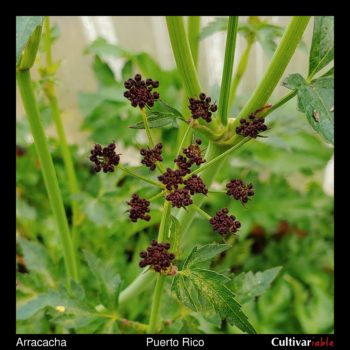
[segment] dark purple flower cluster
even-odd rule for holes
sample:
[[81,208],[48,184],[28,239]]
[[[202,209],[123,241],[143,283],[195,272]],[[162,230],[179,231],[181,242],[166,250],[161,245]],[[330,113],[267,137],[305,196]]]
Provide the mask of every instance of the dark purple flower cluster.
[[136,74],[134,79],[128,79],[124,84],[125,88],[129,90],[124,92],[124,96],[130,101],[132,106],[135,107],[139,106],[142,110],[146,105],[152,107],[155,101],[159,99],[159,92],[152,92],[153,88],[158,88],[160,82],[150,79],[142,80],[142,76],[140,74]]
[[198,176],[196,175],[192,175],[191,177],[184,181],[185,187],[185,189],[189,190],[192,196],[193,195],[196,193],[201,193],[207,196],[208,190],[202,179]]
[[91,154],[89,159],[95,164],[94,169],[96,172],[100,172],[102,169],[105,173],[114,171],[114,167],[118,165],[120,161],[120,154],[117,154],[115,151],[116,146],[114,142],[103,148],[100,144],[96,144],[92,150],[91,149]]
[[208,98],[204,92],[199,95],[199,99],[192,98],[189,98],[189,106],[188,106],[191,111],[192,117],[194,119],[202,118],[203,119],[207,122],[211,122],[212,113],[217,111],[217,106],[215,103],[211,104],[211,99],[208,95]]
[[224,209],[218,211],[215,216],[210,219],[210,222],[214,230],[218,232],[219,234],[223,235],[237,232],[241,225],[239,221],[237,221],[235,216],[231,215],[228,215],[228,209],[226,208],[222,208]]
[[149,265],[157,272],[165,272],[170,268],[172,264],[172,260],[176,259],[174,253],[167,253],[170,248],[170,243],[158,243],[157,240],[152,240],[151,245],[149,245],[146,251],[141,251],[140,254],[141,259],[138,265],[142,268]]
[[191,145],[184,149],[183,148],[183,153],[185,154],[188,159],[188,163],[189,163],[191,167],[194,163],[195,164],[198,166],[206,161],[202,158],[202,151],[200,147],[201,143],[201,141],[200,139],[196,139],[195,143]]
[[254,194],[253,186],[251,183],[247,184],[243,184],[245,183],[241,180],[237,179],[232,179],[226,186],[227,190],[226,194],[237,200],[241,200],[243,204],[247,203],[250,198],[248,197],[252,197]]
[[163,160],[162,155],[162,151],[163,145],[159,142],[154,148],[150,149],[146,149],[144,148],[140,150],[140,153],[143,157],[141,163],[145,165],[150,168],[151,171],[155,170],[157,161],[161,162]]
[[178,189],[178,186],[184,182],[182,175],[182,172],[179,170],[173,170],[169,168],[167,168],[167,169],[163,174],[158,177],[159,181],[160,181],[166,186],[167,190]]
[[267,130],[267,127],[265,123],[265,119],[262,117],[256,117],[257,114],[265,109],[271,108],[271,105],[267,105],[263,107],[250,114],[247,119],[243,118],[240,119],[240,124],[236,129],[236,133],[243,136],[247,137],[248,136],[254,138],[256,138],[259,134],[259,133]]
[[137,222],[138,219],[143,219],[141,220],[149,221],[151,218],[149,214],[150,210],[149,205],[150,207],[150,202],[147,200],[138,196],[138,194],[134,193],[131,200],[126,203],[131,207],[129,210],[129,217],[132,222]]
[[166,196],[166,200],[170,201],[171,202],[173,207],[179,208],[188,206],[192,204],[193,202],[191,197],[190,192],[188,189],[184,188],[185,189],[177,189],[170,193]]
[[[170,191],[174,189],[174,191],[166,196],[166,199],[172,203],[172,206],[178,208],[185,207],[193,203],[191,196],[197,193],[202,193],[206,195],[208,191],[204,183],[200,177],[196,175],[191,176],[188,180],[184,180],[183,177],[191,172],[191,166],[194,164],[199,165],[205,162],[201,155],[202,152],[200,148],[201,140],[197,138],[196,142],[183,150],[184,155],[178,155],[174,161],[178,168],[175,171],[168,168],[166,172],[157,178],[166,186],[166,188]],[[180,184],[185,184],[184,188],[179,189]]]

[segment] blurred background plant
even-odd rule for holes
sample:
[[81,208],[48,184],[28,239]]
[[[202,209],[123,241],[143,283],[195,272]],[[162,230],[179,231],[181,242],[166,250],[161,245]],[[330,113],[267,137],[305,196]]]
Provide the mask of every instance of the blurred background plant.
[[[145,332],[151,295],[147,289],[134,301],[122,304],[115,313],[119,291],[130,283],[139,273],[139,253],[156,236],[161,214],[155,209],[150,221],[130,225],[127,214],[126,202],[134,191],[148,198],[156,193],[153,189],[120,172],[104,176],[95,174],[88,159],[89,150],[94,143],[107,144],[114,140],[122,147],[123,162],[135,167],[140,165],[139,149],[147,142],[143,132],[129,127],[140,121],[138,112],[130,107],[123,95],[123,82],[137,72],[160,81],[159,93],[166,102],[181,109],[184,96],[180,79],[166,53],[152,54],[143,43],[140,50],[129,38],[130,46],[119,44],[113,26],[119,19],[66,18],[53,17],[52,37],[64,46],[68,36],[59,39],[62,23],[77,29],[82,21],[89,40],[93,39],[75,60],[93,72],[96,90],[84,86],[90,77],[80,77],[69,64],[63,67],[68,78],[58,75],[57,88],[61,96],[72,92],[71,79],[75,80],[80,117],[77,113],[63,114],[80,190],[75,196],[83,216],[79,228],[79,258],[82,264],[80,283],[72,283],[72,294],[68,295],[64,287],[64,264],[57,231],[46,193],[27,119],[21,117],[21,107],[18,103],[16,130],[16,155],[17,317],[17,333],[118,333]],[[230,178],[239,178],[254,183],[255,195],[246,208],[221,193],[213,193],[203,208],[212,215],[217,208],[228,207],[239,219],[242,225],[239,235],[232,240],[233,248],[220,254],[212,265],[213,269],[234,276],[230,286],[258,333],[333,333],[333,184],[329,181],[332,171],[325,171],[334,151],[310,126],[304,115],[296,111],[295,98],[270,115],[268,123],[272,131],[267,132],[267,137],[250,144],[228,161],[212,187],[219,191]],[[235,333],[240,332],[213,315],[200,315],[181,306],[171,294],[169,284],[161,309],[165,333]],[[268,59],[285,28],[276,19],[251,17],[242,21],[239,32],[240,50],[257,50],[250,57],[257,66]],[[35,87],[42,119],[50,135],[49,142],[68,218],[71,219],[71,197],[58,142],[52,127],[52,114],[42,90],[44,81],[34,75]],[[226,29],[228,20],[203,17],[200,48],[209,54],[199,55],[200,72],[204,72],[202,55],[212,67],[214,54],[222,60],[224,48],[219,32]],[[193,245],[210,243],[216,240],[209,224],[198,216],[182,242],[183,255],[188,254]],[[177,137],[177,123],[173,123],[153,130],[156,140],[164,140],[165,163],[171,164]],[[236,81],[237,95],[230,113],[236,115],[252,90],[247,82],[244,87]],[[218,99],[218,82],[211,74],[217,70],[216,64],[211,73],[203,74],[214,99]],[[159,19],[152,19],[155,38],[149,39],[152,43],[163,37],[164,43],[168,39]],[[243,81],[258,81],[255,73],[241,62],[235,62],[234,74],[241,63]],[[311,34],[309,30],[297,54],[305,63],[311,43]],[[146,19],[124,18],[132,35],[146,29],[136,26]],[[308,67],[295,60],[291,71],[304,73]],[[68,111],[75,97],[71,95],[61,106]],[[66,52],[62,48],[54,57],[65,58]],[[139,168],[140,173],[147,176],[148,170]],[[208,39],[214,44],[208,50]],[[82,132],[76,132],[76,123]],[[162,203],[155,201],[155,208]]]

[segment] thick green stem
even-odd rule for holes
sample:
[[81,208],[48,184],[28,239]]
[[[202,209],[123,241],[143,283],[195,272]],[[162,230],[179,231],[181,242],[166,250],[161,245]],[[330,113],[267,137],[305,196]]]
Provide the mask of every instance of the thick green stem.
[[197,67],[198,63],[199,42],[200,26],[200,16],[189,16],[188,19],[188,25],[187,29],[189,43],[195,67]]
[[[157,278],[156,285],[154,291],[152,303],[148,333],[156,333],[159,322],[159,311],[161,298],[165,279],[165,275],[158,275]],[[164,201],[163,212],[158,235],[158,242],[163,242],[166,235],[167,225],[171,210],[170,204],[168,201]]]
[[229,19],[227,32],[224,64],[221,83],[219,103],[219,109],[218,113],[222,124],[227,125],[228,112],[229,102],[230,90],[234,60],[237,33],[238,23],[238,16],[230,16]]
[[157,332],[158,324],[160,323],[158,318],[159,318],[160,301],[161,301],[162,294],[165,280],[166,276],[162,275],[158,275],[157,278],[152,301],[152,306],[150,319],[148,328],[147,333],[151,334]]
[[184,84],[184,87],[189,97],[194,96],[198,96],[201,91],[200,85],[194,61],[191,52],[189,41],[186,35],[185,30],[184,24],[182,16],[167,16],[166,19],[169,35],[175,59],[178,70]]
[[77,280],[78,275],[75,254],[64,207],[55,170],[48,146],[44,130],[41,122],[38,108],[34,94],[29,70],[17,71],[17,79],[23,103],[30,125],[41,166],[42,171],[51,206],[54,213],[63,248],[63,253],[67,275],[67,279],[68,287],[70,287],[70,279]]
[[237,89],[243,76],[246,71],[252,46],[252,42],[251,41],[247,43],[247,46],[244,51],[240,58],[240,60],[237,67],[237,70],[234,76],[231,87],[230,91],[229,106],[229,110],[232,109],[234,102],[236,97]]
[[[79,192],[79,188],[73,161],[63,126],[61,115],[56,95],[55,86],[51,76],[48,76],[44,89],[47,98],[48,98],[53,117],[63,160],[67,176],[69,190],[71,198],[72,216],[72,238],[75,249],[78,249],[78,244],[77,227],[79,223],[79,218],[80,214],[78,204],[73,196]],[[44,35],[43,33],[45,47],[46,59],[46,71],[49,72],[53,63],[52,61],[51,42],[52,44],[49,18],[47,15],[44,20]]]
[[143,272],[139,274],[137,278],[120,293],[119,300],[119,305],[121,306],[137,295],[139,294],[147,288],[154,279],[155,278],[155,274],[151,271],[146,271],[148,272]]
[[241,111],[235,121],[234,126],[238,126],[240,118],[248,117],[248,115],[264,105],[272,94],[276,86],[280,80],[298,45],[307,26],[311,16],[294,16],[291,20],[287,27],[281,40],[264,75],[261,81],[253,93],[250,99]]

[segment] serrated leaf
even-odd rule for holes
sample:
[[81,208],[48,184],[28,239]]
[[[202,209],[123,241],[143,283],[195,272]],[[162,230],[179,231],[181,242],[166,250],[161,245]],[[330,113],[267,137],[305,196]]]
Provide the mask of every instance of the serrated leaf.
[[195,247],[185,261],[181,269],[175,276],[173,281],[172,288],[180,302],[192,310],[197,312],[206,313],[214,310],[223,319],[227,319],[228,322],[240,328],[243,332],[252,333],[256,333],[253,327],[249,322],[247,318],[241,310],[240,304],[236,301],[232,292],[226,285],[230,280],[228,277],[214,271],[198,267],[201,263],[209,260],[221,252],[229,248],[229,245],[211,244],[199,248]]
[[298,109],[305,114],[309,122],[313,129],[323,136],[325,140],[333,144],[334,142],[334,118],[332,110],[334,106],[334,80],[332,76],[327,76],[319,78],[309,83],[299,74],[292,74],[285,79],[283,85],[292,90],[296,90],[298,97]]
[[65,290],[56,291],[51,290],[47,293],[38,295],[17,305],[16,312],[16,320],[24,320],[29,318],[39,311],[47,307],[53,307],[51,308],[61,307],[59,312],[80,315],[89,315],[94,311],[88,305],[69,296]]
[[121,282],[120,275],[113,272],[113,270],[107,266],[104,262],[89,252],[85,250],[83,252],[86,260],[91,271],[98,280],[109,301],[111,301],[114,306],[117,301],[120,290]]
[[228,25],[228,19],[226,18],[217,17],[214,21],[210,22],[208,25],[203,28],[200,34],[200,39],[202,40],[208,37],[217,32],[226,30]]
[[252,300],[256,297],[262,295],[270,286],[273,280],[276,278],[282,267],[278,266],[261,272],[254,272],[250,271],[246,273],[244,272],[234,277],[230,283],[230,286],[237,297],[240,303],[244,304]]
[[25,263],[28,270],[42,273],[46,273],[48,268],[49,262],[50,260],[47,251],[43,245],[36,242],[27,240],[22,238],[18,238],[18,242],[22,249]]
[[213,244],[209,244],[199,247],[194,247],[192,251],[189,255],[184,264],[184,268],[188,267],[188,268],[197,266],[198,265],[204,262],[210,261],[212,258],[221,253],[224,251],[228,250],[231,246],[232,245],[225,244],[211,243]]
[[42,25],[43,16],[16,16],[16,64],[18,64],[20,58],[22,53],[28,42],[31,36],[38,26]]
[[223,319],[227,319],[228,322],[238,327],[244,332],[252,334],[256,333],[252,325],[249,323],[248,319],[241,310],[241,306],[237,303],[231,290],[225,285],[229,280],[227,277],[216,272],[204,269],[196,268],[192,269],[187,268],[178,272],[174,279],[172,288],[180,302],[194,311],[204,313],[213,310]]
[[309,60],[309,76],[313,76],[330,62],[334,59],[334,16],[315,16],[312,43],[310,55]]

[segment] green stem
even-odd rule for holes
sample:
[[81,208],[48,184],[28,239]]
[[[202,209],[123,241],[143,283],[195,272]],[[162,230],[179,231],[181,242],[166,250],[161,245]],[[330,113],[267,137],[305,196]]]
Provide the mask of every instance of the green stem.
[[145,128],[148,138],[150,147],[152,147],[153,148],[155,144],[154,143],[149,126],[146,113],[144,109],[141,109],[141,114]]
[[199,207],[196,205],[194,204],[190,205],[194,208],[193,209],[203,217],[208,220],[210,220],[212,217],[207,213]]
[[199,42],[200,26],[200,16],[189,16],[188,19],[188,28],[187,26],[188,38],[190,47],[195,67],[197,67],[198,63]]
[[78,276],[75,253],[69,230],[67,219],[53,162],[50,154],[44,130],[41,122],[38,108],[34,94],[29,70],[17,71],[17,79],[23,103],[30,125],[41,166],[45,184],[60,235],[63,247],[63,253],[67,275],[67,284],[70,289],[70,279],[77,281]]
[[128,174],[134,177],[151,184],[161,188],[165,188],[164,187],[161,183],[150,179],[141,175],[135,173],[129,169],[125,168],[119,164],[118,167],[119,169]]
[[191,125],[188,125],[184,133],[181,141],[179,145],[178,149],[176,153],[176,158],[181,152],[188,135],[191,130]]
[[222,75],[221,88],[220,87],[219,109],[218,114],[223,125],[227,125],[228,109],[229,104],[230,88],[232,78],[232,74],[233,68],[237,34],[238,22],[238,16],[230,16],[229,18],[227,31],[226,44],[224,64]]
[[147,332],[148,334],[156,333],[159,322],[158,318],[159,316],[160,303],[164,285],[165,280],[166,276],[162,275],[158,275],[154,291],[152,302],[152,306],[150,318],[149,325]]
[[[155,333],[157,329],[159,321],[159,311],[161,298],[164,284],[165,280],[165,276],[158,274],[156,284],[154,291],[152,302],[152,305],[149,324],[148,333]],[[163,242],[166,235],[167,225],[171,210],[170,204],[168,201],[164,201],[163,212],[158,235],[158,242]]]
[[137,295],[139,294],[147,288],[154,279],[155,278],[155,274],[151,271],[146,271],[148,272],[141,272],[136,279],[121,292],[119,298],[119,305],[121,306]]
[[232,109],[236,96],[237,89],[240,83],[241,79],[246,71],[253,42],[249,41],[241,57],[237,67],[237,70],[234,76],[231,87],[230,91],[229,106],[229,110]]
[[251,138],[244,138],[239,142],[222,153],[216,157],[205,163],[200,167],[193,171],[185,177],[183,178],[186,179],[190,177],[195,174],[201,173],[202,172],[210,167],[211,167],[221,160],[240,147],[250,139]]
[[50,21],[49,16],[45,16],[44,21],[44,44],[46,56],[46,64],[47,66],[51,66],[52,65],[52,61],[51,42]]
[[240,118],[248,117],[248,115],[264,105],[272,94],[276,86],[280,80],[297,47],[308,24],[311,16],[294,16],[289,23],[265,73],[261,81],[253,93],[250,99],[235,120],[234,126],[238,126]]
[[[74,199],[74,195],[79,192],[79,188],[73,161],[63,126],[61,115],[56,95],[55,86],[51,76],[48,76],[45,86],[44,91],[49,101],[50,107],[52,111],[53,118],[55,125],[64,164],[67,175],[69,191],[71,196],[72,218],[72,239],[76,250],[78,246],[77,227],[79,223],[80,212],[77,201]],[[47,15],[44,19],[44,40],[46,56],[46,71],[50,71],[52,64],[53,64],[52,59],[50,23],[49,17]]]
[[151,202],[163,196],[165,196],[163,195],[167,192],[163,191],[155,195],[149,199],[147,199]]
[[[177,217],[179,221],[181,229],[181,235],[185,235],[188,231],[191,226],[193,220],[196,212],[190,205],[187,210],[182,209],[178,211]],[[203,180],[207,187],[210,187],[212,183],[224,164],[224,158],[216,167],[210,167],[203,171],[201,176]],[[227,149],[214,143],[210,142],[209,143],[205,156],[205,158],[208,162],[221,154]],[[198,196],[193,199],[194,204],[199,207],[202,205],[206,198],[205,196]]]
[[186,35],[185,30],[184,24],[182,16],[166,16],[167,27],[177,67],[180,75],[184,84],[184,87],[189,97],[194,96],[198,96],[201,91],[200,85],[194,61],[191,52],[189,41]]
[[274,104],[273,104],[271,108],[267,109],[266,112],[262,113],[261,117],[262,116],[265,117],[270,114],[277,109],[286,103],[294,97],[296,96],[297,92],[296,90],[289,93],[282,98]]
[[[150,128],[148,122],[147,115],[144,109],[141,109],[141,113],[143,121],[148,138],[149,142],[149,145],[152,149],[155,145],[154,140],[153,140]],[[162,163],[158,162],[156,162],[156,166],[159,171],[161,174],[164,173],[165,169],[163,167]]]

